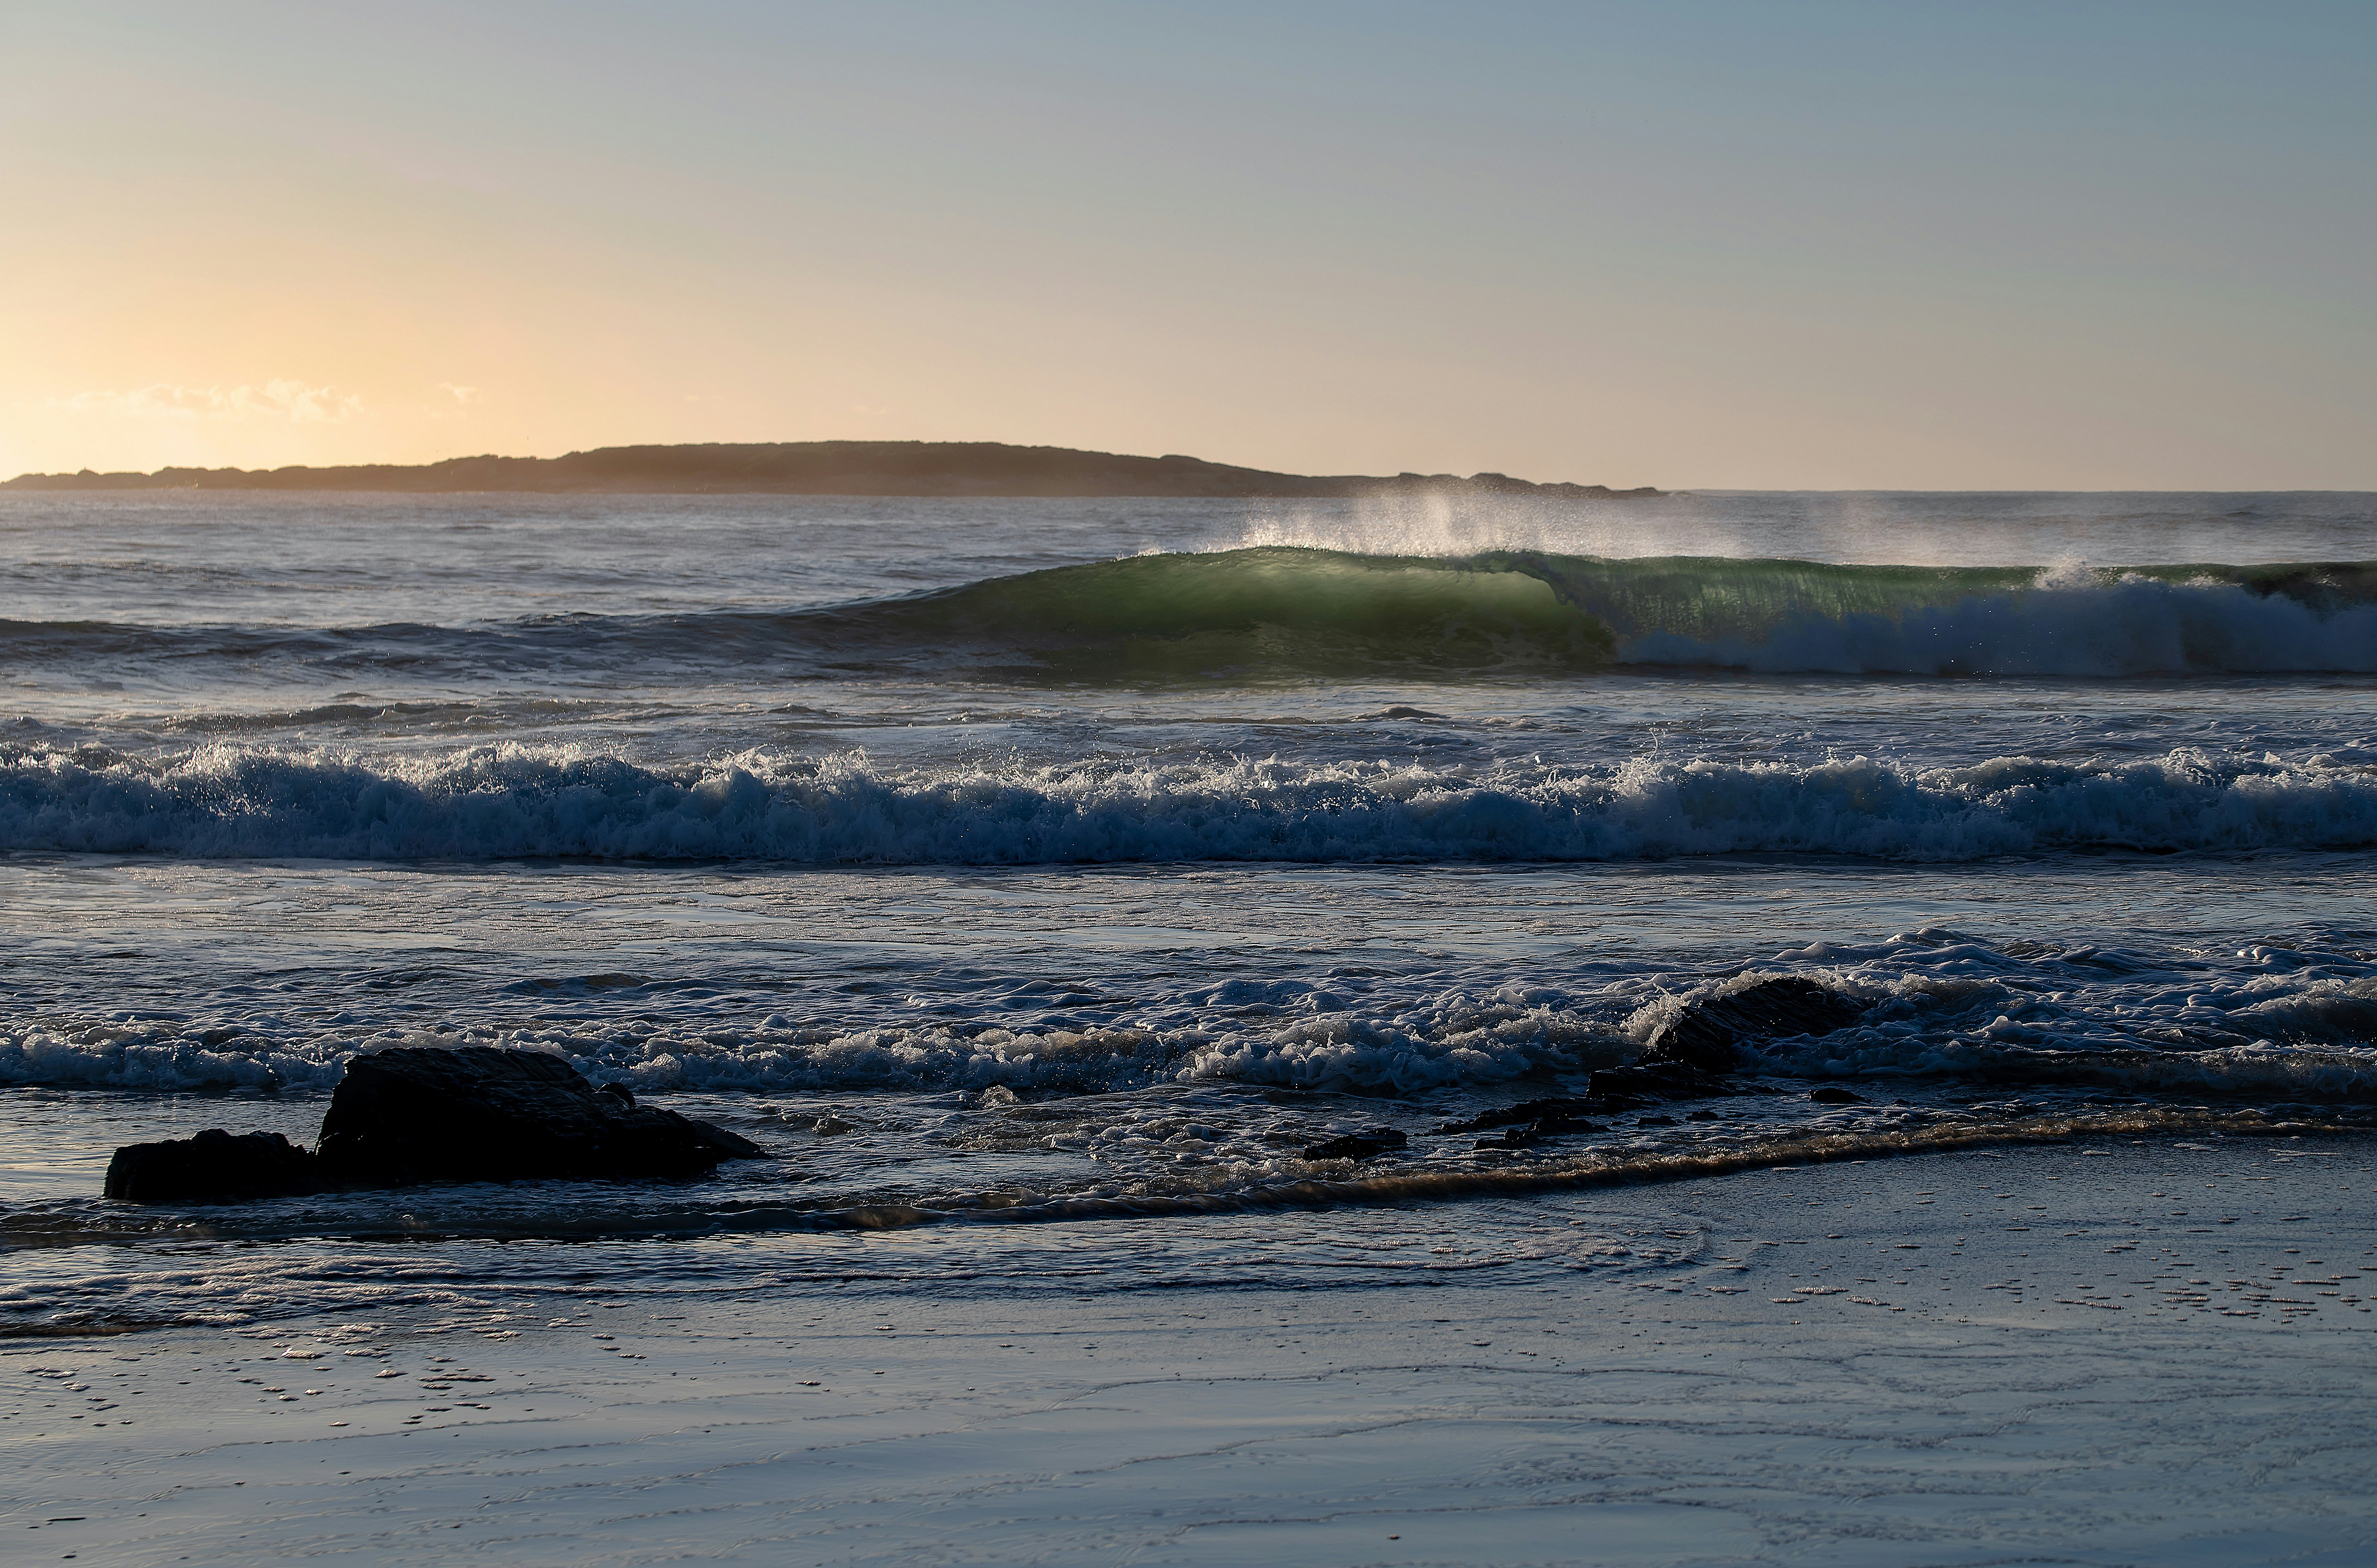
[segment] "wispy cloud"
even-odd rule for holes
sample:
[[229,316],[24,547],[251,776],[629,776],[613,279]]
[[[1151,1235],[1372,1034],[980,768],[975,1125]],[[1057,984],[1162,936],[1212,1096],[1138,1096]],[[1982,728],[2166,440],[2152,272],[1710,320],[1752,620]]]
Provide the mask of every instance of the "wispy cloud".
[[313,386],[298,380],[276,379],[258,386],[189,388],[162,382],[128,391],[93,391],[51,401],[53,405],[74,414],[110,417],[324,423],[346,420],[364,412],[362,398],[329,386]]
[[484,395],[481,389],[449,383],[438,383],[438,389],[450,396],[456,404],[466,406],[482,401]]

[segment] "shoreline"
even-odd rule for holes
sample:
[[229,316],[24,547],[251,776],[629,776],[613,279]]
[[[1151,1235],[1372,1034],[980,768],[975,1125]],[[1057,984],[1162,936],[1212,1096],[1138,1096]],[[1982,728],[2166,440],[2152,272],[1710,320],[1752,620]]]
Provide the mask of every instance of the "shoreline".
[[[290,1553],[617,1562],[672,1556],[775,1562],[2345,1562],[2377,1541],[2366,1481],[2376,1455],[2377,1138],[2049,1145],[1749,1170],[1654,1187],[1301,1214],[736,1237],[643,1246],[679,1283],[620,1291],[544,1247],[460,1306],[0,1345],[0,1445],[28,1486],[0,1524],[40,1555],[136,1563]],[[467,1273],[463,1244],[412,1243],[403,1259]],[[1427,1260],[1389,1277],[1370,1267],[1390,1243]],[[329,1266],[363,1268],[387,1246],[346,1248]]]

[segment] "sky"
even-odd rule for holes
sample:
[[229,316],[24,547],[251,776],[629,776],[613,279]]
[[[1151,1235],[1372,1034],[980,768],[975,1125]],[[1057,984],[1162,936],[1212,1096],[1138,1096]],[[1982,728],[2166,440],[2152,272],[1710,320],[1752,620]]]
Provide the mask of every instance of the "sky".
[[2287,3],[1402,4],[611,3],[0,4],[0,472],[422,461],[484,452],[542,456],[617,443],[886,438],[992,440],[1201,458],[1304,473],[1502,472],[1540,480],[1706,488],[2377,489],[2377,5]]

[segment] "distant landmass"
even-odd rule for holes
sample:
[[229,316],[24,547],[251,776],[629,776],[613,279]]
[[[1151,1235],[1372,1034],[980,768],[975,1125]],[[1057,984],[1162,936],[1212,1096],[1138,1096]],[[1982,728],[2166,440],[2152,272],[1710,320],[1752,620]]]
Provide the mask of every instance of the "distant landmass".
[[1608,498],[1658,496],[1653,487],[1616,490],[1601,485],[1536,484],[1489,472],[1472,475],[1309,476],[1231,466],[1179,455],[1153,458],[1008,444],[902,441],[819,441],[613,447],[547,459],[477,456],[422,465],[292,466],[269,470],[173,468],[139,473],[24,474],[0,485],[15,490],[132,490],[172,489],[663,494],[785,494],[972,497],[1347,497],[1444,493]]

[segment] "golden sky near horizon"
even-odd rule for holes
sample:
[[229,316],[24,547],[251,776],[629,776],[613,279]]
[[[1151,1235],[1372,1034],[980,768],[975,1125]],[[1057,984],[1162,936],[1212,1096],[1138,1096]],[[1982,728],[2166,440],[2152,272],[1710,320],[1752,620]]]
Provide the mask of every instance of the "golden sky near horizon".
[[0,471],[425,461],[478,451],[543,455],[613,443],[853,437],[997,440],[1199,457],[1310,473],[1448,471],[1670,487],[2377,488],[2376,157],[2365,88],[2377,13],[2341,6],[1919,8],[1848,6],[174,6],[103,3],[1,15]]

